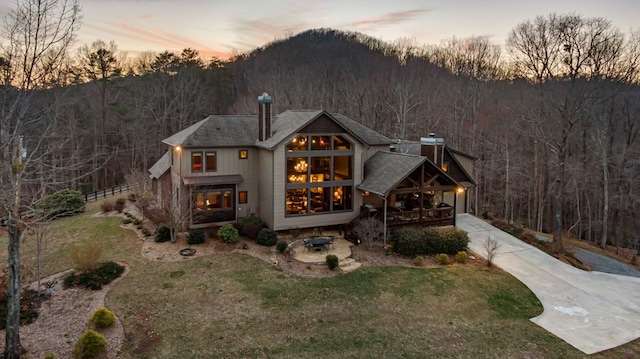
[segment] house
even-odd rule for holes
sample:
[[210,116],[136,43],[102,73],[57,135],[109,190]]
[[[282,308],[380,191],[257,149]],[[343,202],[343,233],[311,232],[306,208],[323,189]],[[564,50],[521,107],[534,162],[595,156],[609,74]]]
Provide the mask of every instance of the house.
[[264,220],[271,229],[280,230],[296,227],[305,228],[347,224],[369,210],[390,208],[389,222],[404,223],[398,219],[409,214],[417,220],[431,220],[438,224],[453,224],[455,211],[468,211],[468,191],[475,187],[471,170],[474,158],[448,149],[442,144],[413,144],[394,141],[342,115],[321,110],[288,110],[275,116],[271,115],[271,97],[266,93],[258,97],[258,115],[213,115],[163,140],[168,147],[167,153],[149,170],[157,196],[166,200],[183,215],[191,228],[222,225],[254,213]]

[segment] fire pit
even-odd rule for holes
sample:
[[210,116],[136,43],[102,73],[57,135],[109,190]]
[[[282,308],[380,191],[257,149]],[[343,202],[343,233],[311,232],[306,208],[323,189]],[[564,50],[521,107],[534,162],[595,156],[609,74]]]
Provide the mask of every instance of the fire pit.
[[185,256],[193,256],[196,252],[196,250],[192,248],[184,248],[179,251],[180,255]]

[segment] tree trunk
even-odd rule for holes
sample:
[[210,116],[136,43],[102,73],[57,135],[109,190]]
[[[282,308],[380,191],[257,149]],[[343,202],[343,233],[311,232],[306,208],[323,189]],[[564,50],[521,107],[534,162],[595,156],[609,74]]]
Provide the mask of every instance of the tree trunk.
[[602,225],[602,235],[600,244],[601,248],[605,248],[608,240],[608,229],[609,207],[609,184],[608,165],[607,150],[606,146],[603,150],[602,162],[603,170],[603,202]]
[[7,316],[6,327],[5,350],[3,354],[3,359],[10,359],[19,358],[24,351],[21,345],[19,333],[20,323],[20,251],[19,247],[22,231],[16,219],[12,217],[9,220],[8,230],[9,234],[8,249],[8,271],[9,279],[7,291]]
[[565,165],[566,155],[563,147],[559,150],[558,156],[559,162],[558,175],[556,179],[556,190],[554,202],[554,221],[553,240],[556,252],[560,254],[564,253],[563,238],[562,239],[563,223],[563,193],[564,187]]

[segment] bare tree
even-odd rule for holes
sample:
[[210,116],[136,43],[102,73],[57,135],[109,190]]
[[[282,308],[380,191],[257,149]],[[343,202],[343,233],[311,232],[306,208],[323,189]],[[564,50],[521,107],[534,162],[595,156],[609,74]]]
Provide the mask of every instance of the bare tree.
[[365,218],[359,220],[355,225],[353,229],[354,233],[361,242],[365,243],[370,251],[373,247],[374,243],[381,239],[383,237],[384,231],[382,222],[374,218]]
[[[24,212],[34,205],[44,192],[44,188],[30,198],[23,198],[21,192],[27,180],[40,177],[54,169],[45,169],[44,159],[57,148],[50,148],[47,136],[53,134],[56,118],[49,107],[37,105],[34,100],[35,89],[51,86],[48,75],[63,65],[70,45],[78,28],[79,6],[77,0],[17,0],[14,8],[10,10],[4,19],[1,53],[5,70],[5,85],[2,89],[2,113],[0,117],[0,185],[3,216],[7,216],[7,226],[9,234],[8,251],[9,282],[7,292],[7,323],[4,358],[19,358],[24,351],[20,341],[19,329],[20,299],[20,239],[27,224],[23,216]],[[25,143],[25,134],[33,134],[34,138],[28,138]]]
[[493,236],[488,236],[483,243],[484,254],[486,255],[487,262],[487,266],[490,267],[493,265],[494,260],[499,253],[501,246],[498,240]]

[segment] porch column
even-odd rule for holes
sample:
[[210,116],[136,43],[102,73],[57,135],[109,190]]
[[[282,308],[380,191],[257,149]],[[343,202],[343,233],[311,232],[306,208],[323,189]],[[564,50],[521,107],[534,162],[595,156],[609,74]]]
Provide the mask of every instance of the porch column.
[[456,226],[457,208],[457,207],[458,189],[455,189],[454,192],[454,203],[453,207],[454,211],[453,216],[453,223],[454,227]]
[[384,201],[383,208],[383,248],[385,248],[386,250],[387,230],[387,198],[385,195],[383,198]]

